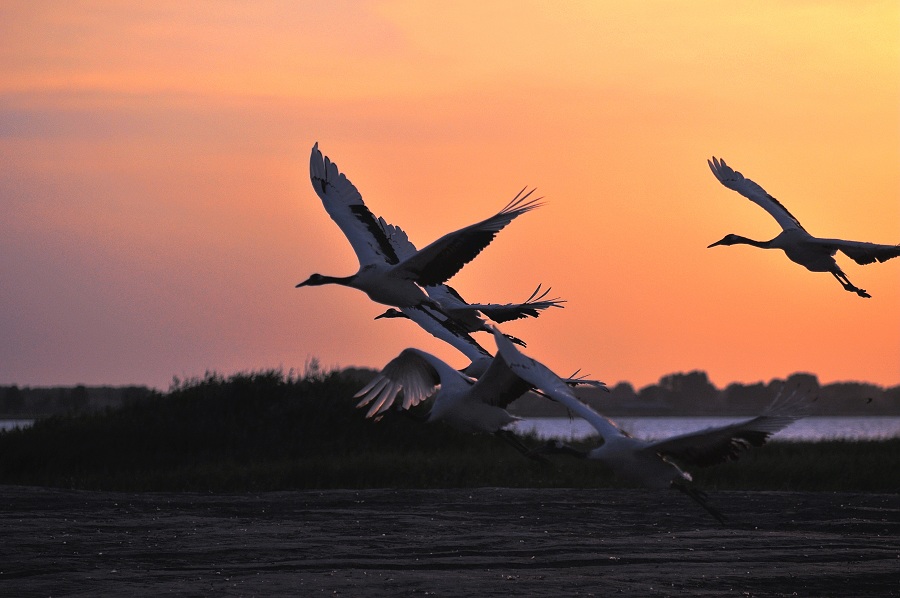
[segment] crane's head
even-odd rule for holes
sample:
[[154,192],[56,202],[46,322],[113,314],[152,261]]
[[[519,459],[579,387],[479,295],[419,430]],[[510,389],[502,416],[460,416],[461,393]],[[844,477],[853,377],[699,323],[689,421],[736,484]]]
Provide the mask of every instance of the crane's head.
[[306,286],[320,286],[334,281],[330,278],[317,273],[314,273],[306,280],[296,285],[295,288],[298,288]]
[[742,242],[743,238],[737,235],[733,234],[729,234],[725,236],[725,237],[718,241],[709,245],[708,244],[708,249],[715,246],[724,245],[728,246],[740,243]]

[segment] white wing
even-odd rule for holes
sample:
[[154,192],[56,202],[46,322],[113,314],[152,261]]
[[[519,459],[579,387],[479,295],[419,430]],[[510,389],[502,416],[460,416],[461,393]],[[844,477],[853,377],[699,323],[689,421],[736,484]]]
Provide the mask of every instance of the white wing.
[[430,353],[412,348],[404,349],[396,358],[389,362],[374,379],[353,397],[362,399],[356,407],[371,406],[365,417],[371,417],[384,412],[391,408],[398,394],[402,389],[404,397],[402,408],[407,410],[434,395],[440,385],[471,384],[470,380]]
[[310,160],[310,175],[312,186],[322,201],[326,210],[347,238],[356,254],[361,266],[372,264],[397,264],[400,260],[390,243],[383,227],[384,221],[375,217],[365,205],[360,194],[356,188],[329,158],[323,156],[316,143],[312,149]]
[[561,378],[541,363],[521,353],[509,339],[494,326],[493,331],[499,354],[514,373],[554,400],[563,405],[572,412],[586,420],[606,439],[622,434],[621,430],[610,420],[600,414],[577,398],[572,392],[568,384]]
[[379,223],[396,255],[402,261],[415,255],[417,250],[414,244],[410,241],[406,232],[398,226],[387,223],[383,218],[379,218]]
[[737,192],[754,202],[768,212],[779,224],[784,229],[796,229],[805,230],[796,218],[776,199],[770,195],[758,184],[751,180],[746,178],[739,172],[734,170],[723,161],[714,157],[707,163],[715,176],[724,186]]

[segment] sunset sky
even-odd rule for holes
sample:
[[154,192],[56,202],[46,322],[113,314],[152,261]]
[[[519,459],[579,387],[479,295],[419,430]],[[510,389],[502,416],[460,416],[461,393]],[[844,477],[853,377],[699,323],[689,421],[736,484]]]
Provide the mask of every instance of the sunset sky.
[[[349,1],[339,2],[95,2],[6,1],[0,10],[0,385],[145,384],[164,390],[178,378],[280,367],[302,370],[313,357],[325,367],[382,366],[406,347],[421,347],[462,368],[466,358],[407,321],[372,319],[385,309],[358,291],[336,286],[294,289],[313,272],[345,276],[357,271],[356,257],[310,186],[308,161],[315,142],[357,186],[372,212],[405,229],[417,246],[497,212],[525,185],[537,187],[547,204],[515,221],[450,283],[470,302],[521,302],[540,282],[568,301],[565,308],[503,327],[529,343],[526,352],[565,376],[577,369],[609,383],[651,384],[667,373],[706,370],[714,384],[752,383],[809,371],[823,382],[855,381],[900,385],[900,259],[864,267],[837,256],[850,281],[871,293],[871,300],[845,292],[829,273],[810,273],[778,251],[743,246],[706,248],[729,232],[767,241],[780,231],[770,215],[715,180],[705,160],[720,156],[782,201],[813,235],[900,244],[900,2],[880,2],[490,2]],[[493,351],[493,339],[480,333],[475,338]]]

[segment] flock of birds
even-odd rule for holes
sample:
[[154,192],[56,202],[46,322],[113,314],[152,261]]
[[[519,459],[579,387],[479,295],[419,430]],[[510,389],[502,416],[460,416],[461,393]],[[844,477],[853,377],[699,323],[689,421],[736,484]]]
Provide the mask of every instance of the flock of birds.
[[[602,462],[619,475],[647,488],[675,488],[693,499],[719,521],[725,521],[681,466],[708,466],[737,458],[742,451],[764,444],[771,435],[802,417],[796,408],[806,400],[796,391],[778,399],[763,415],[741,422],[653,441],[633,438],[576,396],[572,387],[587,385],[606,389],[604,383],[577,376],[562,377],[520,350],[526,343],[499,330],[497,324],[516,319],[539,316],[546,309],[563,307],[561,298],[548,298],[549,290],[539,287],[521,304],[470,304],[445,283],[490,244],[497,234],[516,218],[543,205],[525,189],[495,215],[445,235],[420,250],[413,245],[403,230],[372,214],[354,185],[314,144],[310,160],[310,179],[328,214],[338,224],[359,259],[359,270],[351,276],[339,277],[314,274],[296,287],[337,284],[361,290],[375,302],[391,306],[377,318],[408,318],[439,339],[461,351],[471,363],[459,371],[436,356],[416,348],[407,348],[385,365],[372,381],[357,393],[358,407],[369,407],[366,417],[379,419],[392,408],[405,410],[431,399],[427,422],[442,421],[464,432],[496,434],[529,457],[546,460],[545,454],[564,453]],[[840,250],[861,265],[900,256],[900,245],[886,245],[812,237],[776,199],[718,158],[708,163],[718,181],[759,205],[774,217],[784,230],[771,241],[761,242],[732,234],[709,246],[742,244],[782,249],[790,259],[812,271],[830,272],[848,290],[866,298],[870,294],[851,284],[833,257]],[[531,391],[560,404],[595,427],[601,443],[590,451],[580,451],[557,440],[529,449],[507,427],[517,419],[505,410],[511,402]],[[471,336],[480,331],[492,333],[497,349],[492,355]]]

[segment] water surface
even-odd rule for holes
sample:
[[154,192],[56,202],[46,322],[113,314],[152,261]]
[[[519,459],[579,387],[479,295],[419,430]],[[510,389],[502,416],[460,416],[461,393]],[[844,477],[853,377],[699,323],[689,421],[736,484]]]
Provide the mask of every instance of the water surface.
[[[799,420],[774,435],[772,439],[778,441],[866,440],[884,440],[900,437],[900,417],[869,416],[849,417],[815,416]],[[621,428],[636,437],[644,439],[658,439],[696,431],[715,426],[721,426],[750,419],[746,417],[623,417],[611,419]],[[520,433],[534,433],[540,438],[554,438],[566,440],[580,440],[597,433],[586,420],[563,418],[527,418],[515,423],[513,430]]]

